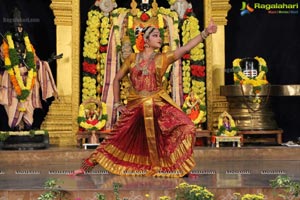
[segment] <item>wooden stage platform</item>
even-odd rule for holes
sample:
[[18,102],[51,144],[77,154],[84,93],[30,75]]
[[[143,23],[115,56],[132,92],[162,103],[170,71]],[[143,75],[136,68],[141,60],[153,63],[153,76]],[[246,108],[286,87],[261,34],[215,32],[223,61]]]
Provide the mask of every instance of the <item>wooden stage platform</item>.
[[195,157],[197,164],[190,177],[178,178],[123,177],[109,174],[98,166],[91,173],[80,176],[73,177],[66,175],[80,166],[81,159],[86,157],[94,150],[90,149],[84,150],[76,147],[60,148],[51,146],[46,150],[0,151],[0,200],[37,200],[39,196],[45,192],[44,183],[51,178],[57,179],[62,190],[69,193],[66,199],[75,200],[88,200],[97,199],[95,194],[100,193],[105,194],[108,200],[114,200],[113,187],[113,183],[119,183],[123,186],[119,190],[121,200],[125,200],[159,199],[160,196],[169,196],[174,200],[175,192],[175,187],[184,182],[204,186],[215,195],[215,200],[233,200],[233,194],[237,192],[242,194],[251,193],[263,193],[267,199],[279,199],[274,194],[269,181],[280,175],[287,175],[294,180],[300,181],[300,147],[288,147],[287,146],[261,146],[223,147],[218,148],[210,147],[195,147]]

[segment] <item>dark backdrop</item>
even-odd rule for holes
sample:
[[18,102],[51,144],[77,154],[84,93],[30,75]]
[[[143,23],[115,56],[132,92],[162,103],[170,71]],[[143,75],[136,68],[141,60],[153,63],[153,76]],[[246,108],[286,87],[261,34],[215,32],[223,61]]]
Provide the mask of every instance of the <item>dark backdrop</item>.
[[[51,0],[41,0],[43,1],[35,0],[0,0],[0,31],[3,35],[7,30],[9,30],[12,23],[7,22],[7,18],[12,19],[12,11],[14,7],[18,7],[21,11],[22,17],[25,21],[23,23],[25,31],[29,33],[30,39],[36,50],[36,52],[40,59],[44,60],[48,60],[51,54],[56,52],[56,28],[54,24],[54,16],[52,11],[50,8]],[[52,66],[55,62],[50,64],[52,68]],[[52,71],[56,71],[53,67]]]
[[[226,80],[226,84],[233,84],[233,73],[231,72],[232,62],[235,58],[239,58],[260,56],[266,60],[269,70],[267,74],[267,78],[271,84],[300,84],[300,26],[299,14],[270,14],[263,10],[256,9],[250,14],[241,16],[242,0],[229,0],[232,7],[228,14],[228,23],[225,29],[226,35],[225,49],[227,74],[225,74]],[[274,113],[278,124],[284,131],[283,137],[284,141],[295,140],[300,136],[299,126],[300,101],[300,97],[272,97],[271,101]],[[265,3],[296,3],[300,1],[296,0],[275,0],[271,1],[267,0],[246,1],[251,5],[256,2]],[[297,11],[300,12],[298,7]]]

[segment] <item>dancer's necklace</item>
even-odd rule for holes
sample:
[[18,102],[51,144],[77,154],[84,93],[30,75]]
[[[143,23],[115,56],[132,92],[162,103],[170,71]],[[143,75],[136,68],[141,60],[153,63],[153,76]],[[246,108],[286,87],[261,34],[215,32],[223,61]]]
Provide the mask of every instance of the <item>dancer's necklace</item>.
[[149,73],[148,67],[150,63],[151,63],[154,58],[156,54],[154,51],[150,56],[148,60],[147,61],[145,60],[146,63],[145,64],[142,68],[142,66],[140,66],[140,62],[145,59],[144,58],[144,57],[142,53],[138,54],[136,62],[137,64],[137,69],[140,71],[142,71],[142,75],[148,75]]

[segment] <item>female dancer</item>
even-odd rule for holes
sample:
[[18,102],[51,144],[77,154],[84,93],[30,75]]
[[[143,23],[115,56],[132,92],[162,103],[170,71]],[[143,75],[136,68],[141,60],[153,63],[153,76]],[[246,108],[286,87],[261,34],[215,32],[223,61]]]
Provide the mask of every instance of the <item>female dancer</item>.
[[[166,53],[159,53],[155,50],[162,48],[162,40],[158,29],[154,27],[150,26],[143,28],[140,39],[139,44],[144,44],[140,52],[136,54],[132,53],[124,62],[115,77],[113,83],[115,107],[121,114],[118,120],[114,126],[111,135],[100,144],[96,149],[83,163],[80,169],[74,171],[73,175],[81,174],[99,164],[111,173],[119,175],[136,175],[166,177],[182,177],[191,171],[195,164],[193,157],[193,146],[195,138],[195,129],[194,125],[187,115],[176,105],[163,88],[162,79],[169,65],[176,61],[211,34],[216,32],[217,27],[212,20],[208,27],[185,45],[173,51]],[[124,76],[129,74],[130,74],[131,87],[127,106],[120,104],[119,83]]]

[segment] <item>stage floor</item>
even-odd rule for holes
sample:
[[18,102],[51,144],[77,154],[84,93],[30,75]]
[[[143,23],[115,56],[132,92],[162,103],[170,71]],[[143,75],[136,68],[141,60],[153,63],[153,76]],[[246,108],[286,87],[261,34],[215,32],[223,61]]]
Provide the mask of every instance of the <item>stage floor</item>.
[[192,176],[181,178],[162,178],[140,177],[130,176],[126,177],[113,175],[108,173],[99,166],[95,167],[90,173],[83,175],[74,177],[66,175],[73,170],[78,168],[82,159],[89,155],[93,150],[86,150],[75,148],[63,148],[53,147],[43,150],[11,151],[0,151],[1,162],[0,167],[0,199],[10,199],[14,200],[19,199],[25,200],[30,199],[37,199],[39,195],[45,192],[44,183],[51,178],[57,179],[61,189],[70,193],[68,198],[81,200],[90,199],[96,199],[96,193],[102,193],[106,195],[108,199],[115,199],[113,195],[113,183],[119,183],[123,186],[120,189],[120,195],[121,199],[159,199],[159,196],[167,195],[174,198],[175,192],[175,187],[184,182],[207,187],[211,192],[215,194],[216,199],[232,200],[234,192],[245,193],[256,193],[261,192],[268,196],[268,199],[277,199],[269,196],[272,195],[272,189],[270,185],[270,181],[280,175],[286,175],[290,177],[294,180],[300,181],[300,148],[279,147],[244,147],[240,148],[226,147],[221,148],[201,147],[195,147],[196,168],[192,171]]

